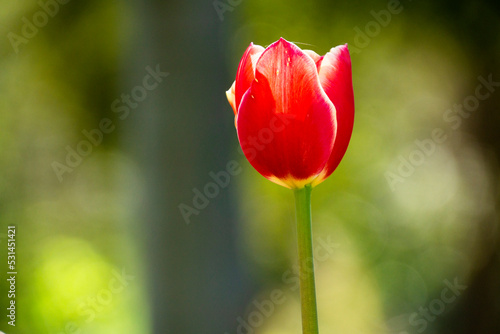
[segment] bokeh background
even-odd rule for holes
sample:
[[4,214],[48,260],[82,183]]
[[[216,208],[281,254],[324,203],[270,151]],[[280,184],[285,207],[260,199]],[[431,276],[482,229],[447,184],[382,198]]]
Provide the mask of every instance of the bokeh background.
[[[241,55],[250,42],[266,46],[281,37],[322,54],[338,44],[348,43],[351,51],[356,109],[355,127],[349,150],[336,172],[313,191],[313,226],[316,249],[317,291],[321,333],[377,334],[450,333],[500,333],[500,254],[498,229],[500,148],[500,4],[496,1],[408,1],[324,1],[293,2],[280,0],[104,1],[37,0],[0,2],[0,269],[1,332],[22,334],[119,333],[300,334],[300,321],[292,192],[265,180],[253,169],[238,150],[233,115],[223,92],[231,86]],[[7,325],[7,225],[17,226],[16,327]],[[240,166],[227,184],[204,202],[198,195],[230,162]]]

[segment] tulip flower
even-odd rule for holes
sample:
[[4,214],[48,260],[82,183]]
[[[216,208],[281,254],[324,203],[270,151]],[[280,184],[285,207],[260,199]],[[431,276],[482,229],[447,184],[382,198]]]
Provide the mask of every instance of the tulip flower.
[[352,85],[351,63],[347,45],[341,45],[331,49],[326,55],[320,56],[313,51],[302,49],[282,38],[265,49],[261,46],[250,44],[240,62],[235,81],[226,94],[235,114],[235,122],[239,140],[244,154],[255,169],[263,176],[276,183],[292,189],[301,188],[309,184],[314,186],[325,180],[338,166],[346,151],[352,133],[354,117],[354,101]]
[[303,334],[318,334],[318,326],[314,274],[310,199],[312,188],[326,179],[337,168],[347,149],[353,129],[354,115],[354,102],[350,56],[347,45],[336,46],[322,57],[310,50],[303,50],[282,38],[266,48],[251,44],[246,50],[239,64],[235,81],[226,94],[235,115],[235,125],[242,150],[249,162],[261,175],[278,184],[293,189],[295,195],[299,261],[302,316]]

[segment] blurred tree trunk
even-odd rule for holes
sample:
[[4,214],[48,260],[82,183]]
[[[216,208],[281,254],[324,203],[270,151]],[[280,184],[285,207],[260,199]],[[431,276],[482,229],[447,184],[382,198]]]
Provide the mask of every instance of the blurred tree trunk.
[[233,332],[232,328],[246,303],[244,294],[250,295],[244,276],[237,262],[236,237],[236,195],[233,180],[198,213],[190,216],[188,225],[177,206],[182,203],[193,208],[194,187],[203,192],[204,185],[214,180],[208,174],[225,170],[236,141],[233,116],[224,94],[231,83],[226,72],[223,24],[219,19],[211,1],[156,1],[144,2],[136,0],[133,4],[138,21],[127,28],[135,29],[136,40],[130,54],[128,79],[130,87],[142,84],[146,65],[170,73],[159,86],[151,92],[130,117],[127,145],[135,156],[145,177],[146,191],[140,219],[147,239],[144,241],[148,258],[151,308],[154,333],[170,333],[189,334]]

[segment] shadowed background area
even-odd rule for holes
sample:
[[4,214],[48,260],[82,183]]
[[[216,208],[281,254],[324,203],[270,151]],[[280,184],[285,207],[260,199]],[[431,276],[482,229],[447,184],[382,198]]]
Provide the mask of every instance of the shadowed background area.
[[302,2],[250,0],[136,1],[94,1],[42,0],[38,2],[7,2],[0,4],[0,170],[0,259],[3,279],[7,271],[7,226],[16,225],[16,327],[8,326],[9,286],[5,278],[0,281],[0,330],[8,334],[135,333],[300,334],[300,315],[292,191],[268,182],[251,167],[238,148],[233,114],[224,93],[232,85],[240,57],[250,42],[266,46],[281,37],[322,55],[335,46],[347,42],[351,53],[356,110],[354,132],[348,152],[336,172],[313,191],[313,223],[320,330],[324,333],[396,334],[431,333],[500,333],[500,252],[498,228],[500,148],[498,107],[500,103],[500,5],[494,1],[315,1]]

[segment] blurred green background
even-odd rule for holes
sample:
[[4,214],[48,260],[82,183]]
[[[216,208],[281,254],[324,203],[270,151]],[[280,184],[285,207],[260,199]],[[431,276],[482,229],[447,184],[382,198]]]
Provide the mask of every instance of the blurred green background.
[[[313,214],[320,330],[324,333],[372,334],[455,333],[500,333],[500,254],[498,230],[500,147],[499,117],[500,93],[500,4],[494,1],[312,1],[304,2],[249,0],[137,1],[3,1],[0,6],[0,232],[0,314],[0,330],[8,334],[135,333],[300,334],[293,193],[262,178],[239,153],[233,115],[224,93],[233,82],[240,57],[250,42],[266,46],[281,37],[322,54],[338,44],[348,43],[351,51],[356,109],[354,132],[348,152],[336,172],[313,191]],[[7,325],[7,225],[16,225],[16,327]],[[241,169],[205,203],[196,196],[233,160]],[[183,216],[182,204],[193,209]]]

